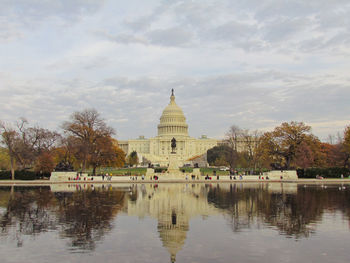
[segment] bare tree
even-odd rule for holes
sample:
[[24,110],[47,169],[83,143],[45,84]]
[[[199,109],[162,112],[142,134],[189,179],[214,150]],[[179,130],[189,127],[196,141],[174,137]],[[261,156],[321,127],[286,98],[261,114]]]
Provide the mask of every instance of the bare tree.
[[235,151],[237,151],[239,146],[239,139],[241,138],[242,134],[242,129],[235,125],[232,125],[226,133],[225,136],[225,140],[228,146]]
[[37,126],[31,127],[27,127],[28,122],[25,119],[21,118],[17,125],[20,140],[18,140],[16,148],[17,148],[17,158],[20,165],[22,169],[29,168],[33,166],[38,157],[44,153],[48,153],[54,147],[60,136],[57,132],[53,132],[47,129],[42,128]]
[[229,128],[228,132],[225,135],[225,142],[229,149],[226,155],[227,162],[229,163],[231,169],[235,167],[238,157],[239,142],[242,134],[242,130],[237,126],[233,125]]
[[244,151],[246,151],[247,152],[248,162],[249,167],[252,168],[256,169],[259,161],[261,157],[261,153],[258,151],[261,140],[261,138],[262,134],[257,130],[251,132],[248,130],[243,130],[242,132],[242,136]]
[[332,145],[335,144],[335,139],[336,141],[335,136],[336,135],[333,135],[329,134],[327,138],[327,142]]
[[4,122],[0,122],[0,126],[2,139],[2,143],[6,145],[10,158],[10,162],[12,179],[14,179],[15,164],[21,169],[30,168],[34,166],[36,161],[41,154],[47,153],[54,147],[55,143],[60,136],[58,133],[49,131],[49,130],[38,127],[27,127],[28,122],[25,118],[20,118],[20,121],[17,122],[15,127],[9,124],[5,124]]

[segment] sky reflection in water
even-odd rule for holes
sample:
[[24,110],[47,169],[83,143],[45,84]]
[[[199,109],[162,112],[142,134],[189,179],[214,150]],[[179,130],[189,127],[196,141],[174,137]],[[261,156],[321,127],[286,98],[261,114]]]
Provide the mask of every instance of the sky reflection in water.
[[315,185],[268,183],[238,183],[236,184],[187,184],[89,185],[53,185],[49,187],[0,187],[0,218],[1,222],[0,245],[1,262],[172,262],[294,262],[307,260],[313,262],[346,262],[350,260],[347,249],[350,242],[349,227],[350,205],[350,185]]

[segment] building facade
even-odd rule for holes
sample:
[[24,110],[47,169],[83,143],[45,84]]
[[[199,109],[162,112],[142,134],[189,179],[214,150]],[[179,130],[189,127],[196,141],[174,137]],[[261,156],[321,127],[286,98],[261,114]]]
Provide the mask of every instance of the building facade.
[[214,139],[210,139],[203,135],[198,139],[189,136],[188,131],[188,125],[182,109],[176,104],[173,89],[170,99],[170,103],[165,108],[160,118],[160,122],[158,126],[158,133],[157,137],[146,139],[143,135],[136,139],[124,141],[119,141],[119,146],[128,156],[133,150],[137,152],[140,160],[143,157],[153,164],[158,164],[161,166],[168,166],[169,162],[169,156],[172,152],[171,143],[172,138],[176,138],[176,153],[178,157],[178,161],[180,165],[187,163],[192,159],[206,154],[207,150],[218,145],[219,141]]

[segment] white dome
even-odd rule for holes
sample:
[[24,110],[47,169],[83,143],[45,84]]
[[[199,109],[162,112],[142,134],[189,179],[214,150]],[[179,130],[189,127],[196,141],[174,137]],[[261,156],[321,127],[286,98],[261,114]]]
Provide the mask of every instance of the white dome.
[[186,123],[186,119],[182,110],[175,102],[175,97],[172,89],[172,94],[170,98],[170,102],[163,111],[162,115],[160,118],[160,123],[158,126],[158,136],[173,136],[177,135],[188,136],[188,126]]

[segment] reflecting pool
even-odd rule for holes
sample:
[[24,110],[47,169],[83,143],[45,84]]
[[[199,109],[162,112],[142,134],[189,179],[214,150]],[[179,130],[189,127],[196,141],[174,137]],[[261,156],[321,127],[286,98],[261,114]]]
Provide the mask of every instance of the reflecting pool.
[[80,185],[68,184],[36,187],[10,186],[0,187],[0,254],[2,263],[13,262],[171,262],[343,262],[350,261],[350,185],[344,184],[247,183],[196,184],[142,184]]

